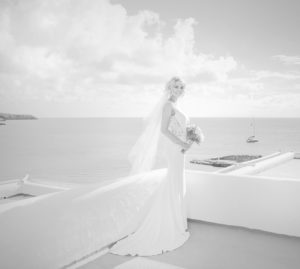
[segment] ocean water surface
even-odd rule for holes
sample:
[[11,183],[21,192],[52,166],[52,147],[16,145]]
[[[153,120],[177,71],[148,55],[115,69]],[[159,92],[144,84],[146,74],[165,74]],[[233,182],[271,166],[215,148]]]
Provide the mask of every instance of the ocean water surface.
[[[22,178],[27,174],[34,180],[40,180],[62,182],[87,183],[99,182],[128,175],[130,165],[126,156],[136,140],[142,129],[142,120],[138,118],[42,118],[37,120],[25,120],[7,121],[5,126],[0,126],[0,181]],[[186,168],[208,170],[212,168],[190,163],[191,159],[201,159],[233,154],[257,154],[264,155],[279,151],[289,151],[300,152],[300,118],[256,118],[256,135],[259,140],[258,143],[250,144],[246,143],[246,138],[252,134],[251,120],[247,118],[191,118],[192,122],[201,126],[206,139],[202,145],[194,145],[186,155]],[[159,157],[156,166],[158,168],[166,166],[165,160]]]

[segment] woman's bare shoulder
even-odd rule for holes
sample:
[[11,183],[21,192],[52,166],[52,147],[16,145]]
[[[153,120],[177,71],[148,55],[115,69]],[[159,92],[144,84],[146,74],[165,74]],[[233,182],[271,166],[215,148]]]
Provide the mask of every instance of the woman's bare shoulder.
[[175,113],[175,109],[173,103],[168,101],[164,104],[163,111],[164,109],[164,112],[168,113],[173,114]]

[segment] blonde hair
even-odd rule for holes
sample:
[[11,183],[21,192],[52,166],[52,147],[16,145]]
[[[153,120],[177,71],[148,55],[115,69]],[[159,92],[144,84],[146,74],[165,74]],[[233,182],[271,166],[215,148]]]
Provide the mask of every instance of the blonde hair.
[[[169,96],[176,95],[180,94],[181,97],[185,92],[185,84],[179,77],[175,76],[176,77],[172,77],[167,83],[165,87],[165,91],[167,92]],[[178,82],[184,87],[180,89],[174,87]]]

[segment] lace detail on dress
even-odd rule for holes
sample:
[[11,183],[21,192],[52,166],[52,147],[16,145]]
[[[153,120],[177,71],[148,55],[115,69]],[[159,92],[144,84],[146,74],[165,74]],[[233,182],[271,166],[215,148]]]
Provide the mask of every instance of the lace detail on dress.
[[185,115],[184,115],[176,109],[175,112],[175,114],[171,115],[171,116],[168,128],[170,132],[183,141],[186,141],[186,120]]

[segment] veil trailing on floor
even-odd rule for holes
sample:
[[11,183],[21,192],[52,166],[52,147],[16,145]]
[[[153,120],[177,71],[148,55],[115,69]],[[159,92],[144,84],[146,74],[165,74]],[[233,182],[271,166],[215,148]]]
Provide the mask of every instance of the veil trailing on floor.
[[143,129],[142,133],[128,154],[128,158],[131,164],[131,169],[129,175],[132,175],[145,172],[152,170],[156,160],[158,149],[159,142],[161,138],[161,131],[162,111],[165,104],[169,97],[169,93],[166,91],[164,91],[161,96],[159,100],[156,104],[152,110],[147,116],[143,118]]

